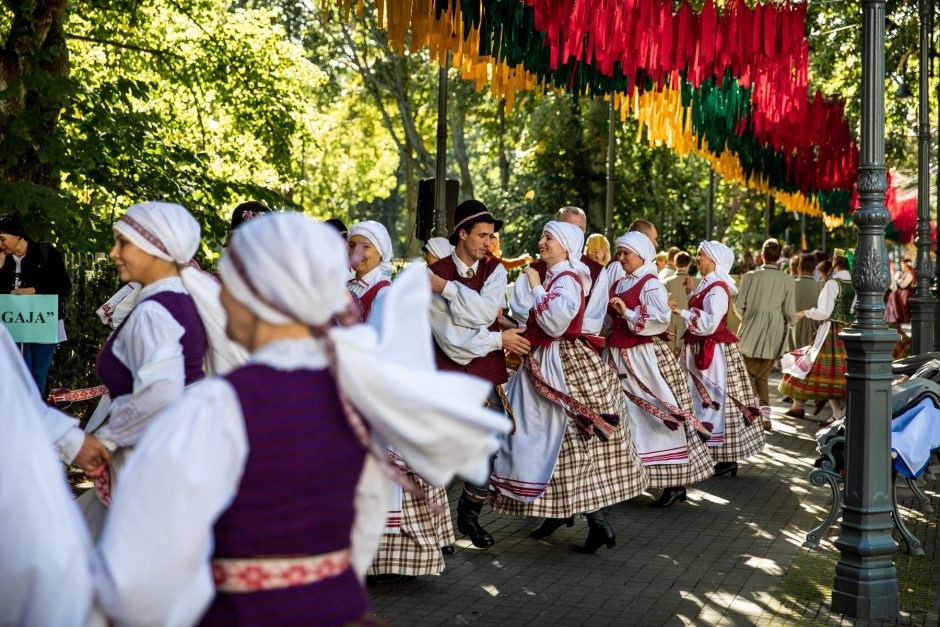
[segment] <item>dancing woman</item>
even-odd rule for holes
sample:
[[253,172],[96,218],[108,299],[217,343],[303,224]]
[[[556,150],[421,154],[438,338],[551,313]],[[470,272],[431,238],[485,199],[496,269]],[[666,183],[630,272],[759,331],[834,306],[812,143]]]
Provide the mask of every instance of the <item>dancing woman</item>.
[[688,309],[682,309],[670,303],[672,311],[681,316],[686,325],[684,360],[695,409],[701,423],[711,425],[712,436],[706,443],[714,461],[716,475],[730,474],[736,476],[738,468],[737,461],[757,454],[764,447],[764,436],[759,420],[759,402],[751,387],[744,361],[737,347],[738,339],[726,326],[731,296],[736,292],[735,282],[728,273],[734,261],[734,252],[718,241],[704,241],[699,245],[696,261],[703,278],[697,287],[690,293]]
[[609,325],[611,332],[607,340],[606,358],[617,370],[626,397],[630,428],[639,455],[649,477],[649,487],[663,489],[661,497],[650,505],[654,507],[667,507],[686,499],[686,486],[706,479],[713,475],[712,460],[704,443],[710,436],[710,430],[695,417],[687,376],[666,341],[671,316],[665,288],[658,278],[654,262],[656,250],[647,237],[640,232],[630,232],[616,240],[617,258],[627,275],[614,284],[610,292]]
[[347,288],[359,303],[361,312],[361,321],[367,321],[373,307],[385,288],[391,285],[392,270],[391,261],[393,250],[390,237],[384,225],[375,221],[364,221],[353,225],[348,232],[348,248],[351,267],[355,275],[347,284]]
[[615,371],[607,366],[589,343],[579,338],[585,309],[585,294],[591,286],[589,269],[579,261],[585,235],[576,225],[552,221],[547,223],[539,243],[540,255],[548,270],[543,284],[536,270],[528,267],[520,280],[527,283],[513,292],[513,310],[528,314],[526,336],[534,349],[509,381],[506,394],[516,420],[515,430],[497,456],[491,483],[498,491],[493,509],[510,515],[546,517],[542,525],[530,534],[534,539],[546,538],[562,525],[573,526],[573,515],[585,512],[589,527],[588,538],[578,551],[592,553],[602,546],[614,547],[616,534],[605,516],[606,507],[641,494],[649,482],[634,445],[627,420],[621,420],[626,410]]

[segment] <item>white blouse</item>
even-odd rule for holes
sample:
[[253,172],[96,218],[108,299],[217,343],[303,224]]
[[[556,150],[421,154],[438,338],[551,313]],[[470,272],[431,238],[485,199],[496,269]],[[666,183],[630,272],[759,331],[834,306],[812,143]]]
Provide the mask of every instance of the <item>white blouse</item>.
[[851,276],[849,272],[845,270],[840,270],[832,275],[832,278],[825,283],[819,295],[816,307],[809,309],[804,312],[806,317],[814,320],[821,321],[828,320],[832,313],[839,290],[839,285],[835,279],[851,280]]
[[[94,434],[104,444],[112,449],[136,444],[153,416],[170,403],[180,397],[185,386],[185,370],[181,340],[186,330],[163,306],[154,301],[141,302],[152,295],[163,292],[187,293],[179,277],[168,277],[140,289],[137,305],[128,316],[112,346],[115,357],[134,375],[133,392],[110,401],[110,420]],[[61,426],[50,428],[63,461],[71,462],[80,449],[85,435],[74,420],[71,428],[65,429]]]
[[562,336],[579,312],[582,304],[583,287],[580,280],[568,275],[555,280],[548,292],[544,287],[549,285],[555,276],[565,271],[573,271],[571,264],[566,260],[553,265],[547,272],[545,280],[542,284],[531,287],[526,276],[522,276],[515,283],[513,312],[528,305],[522,312],[528,320],[534,317],[535,322],[549,335],[556,338]]
[[[729,298],[727,292],[720,288],[714,288],[706,295],[701,309],[690,308],[681,311],[681,316],[686,323],[688,329],[695,335],[707,336],[716,332],[722,320],[727,315],[729,304]],[[719,280],[713,272],[705,276],[689,297],[699,294]]]
[[[432,332],[436,341],[446,355],[456,363],[464,365],[495,350],[502,349],[502,339],[500,331],[489,331],[488,327],[496,320],[500,310],[504,304],[507,281],[506,269],[500,263],[488,277],[479,293],[457,281],[448,281],[441,293],[432,295],[430,308]],[[468,267],[454,252],[452,257],[459,275],[465,278],[471,268],[475,274],[479,266],[479,261]]]
[[628,328],[632,333],[642,336],[651,336],[663,334],[668,328],[671,318],[671,311],[668,306],[668,298],[666,290],[662,283],[653,272],[644,271],[638,276],[628,275],[616,285],[616,294],[621,295],[633,287],[639,280],[648,275],[654,277],[645,283],[640,294],[640,306],[634,309],[627,309],[623,316],[627,323]]

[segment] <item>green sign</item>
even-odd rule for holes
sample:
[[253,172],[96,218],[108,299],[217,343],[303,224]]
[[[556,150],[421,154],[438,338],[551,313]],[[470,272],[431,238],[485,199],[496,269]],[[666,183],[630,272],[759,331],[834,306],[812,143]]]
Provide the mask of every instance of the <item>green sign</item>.
[[58,343],[58,295],[0,295],[0,321],[7,329],[15,342],[22,343]]

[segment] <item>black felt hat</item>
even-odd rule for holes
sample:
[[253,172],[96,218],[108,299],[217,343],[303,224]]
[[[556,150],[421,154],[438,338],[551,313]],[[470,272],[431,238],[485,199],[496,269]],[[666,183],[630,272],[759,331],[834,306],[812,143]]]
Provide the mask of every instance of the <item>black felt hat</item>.
[[494,232],[498,232],[503,225],[503,221],[495,219],[483,203],[478,200],[470,199],[462,202],[456,207],[454,219],[455,226],[453,232],[448,239],[451,244],[455,246],[459,240],[458,233],[460,229],[471,230],[474,224],[481,222],[490,223],[494,224]]

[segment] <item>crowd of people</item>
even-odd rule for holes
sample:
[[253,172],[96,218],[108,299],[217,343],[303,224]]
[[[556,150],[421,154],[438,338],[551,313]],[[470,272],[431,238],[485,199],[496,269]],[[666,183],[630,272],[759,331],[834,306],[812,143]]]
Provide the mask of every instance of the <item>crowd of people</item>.
[[[0,624],[46,625],[145,624],[371,624],[365,582],[442,573],[458,533],[483,550],[499,541],[480,522],[481,511],[543,519],[528,535],[543,540],[583,515],[589,533],[574,549],[587,554],[617,546],[608,508],[655,489],[651,507],[668,508],[687,500],[687,487],[715,476],[737,476],[740,462],[760,454],[771,422],[768,380],[778,361],[786,373],[779,388],[794,401],[789,415],[803,415],[806,401],[829,402],[837,418],[844,396],[845,354],[838,332],[854,315],[847,255],[837,250],[829,273],[814,255],[791,257],[775,238],[764,243],[755,269],[735,277],[732,273],[748,263],[720,241],[702,241],[693,255],[676,247],[659,254],[656,226],[639,218],[611,245],[601,234],[586,235],[586,215],[577,207],[564,207],[542,228],[537,257],[503,258],[497,236],[504,223],[478,200],[458,205],[451,234],[426,241],[423,259],[394,275],[392,238],[380,222],[320,221],[253,202],[237,206],[216,274],[206,273],[193,262],[202,229],[182,206],[157,201],[133,205],[115,224],[112,258],[125,286],[96,313],[114,329],[98,357],[97,372],[108,392],[86,426],[42,402],[45,378],[0,327],[3,397],[18,408],[3,444],[2,495],[8,532],[0,537],[5,588],[0,594]],[[36,267],[59,276],[60,256],[27,239],[19,221],[0,217],[1,279],[15,288],[68,295],[68,284],[38,278]],[[73,503],[60,462],[79,466],[95,485]],[[457,479],[463,484],[453,519],[446,489]]]

